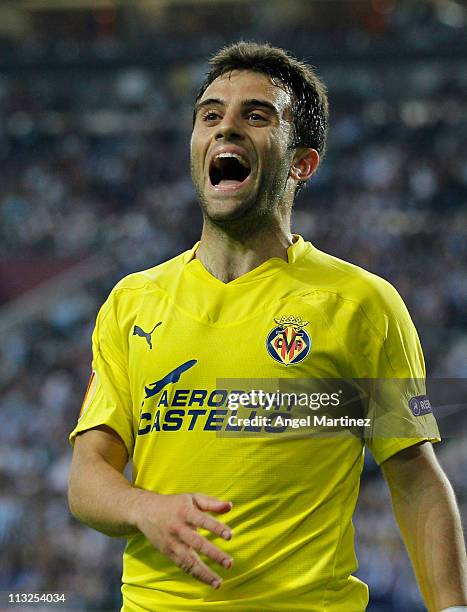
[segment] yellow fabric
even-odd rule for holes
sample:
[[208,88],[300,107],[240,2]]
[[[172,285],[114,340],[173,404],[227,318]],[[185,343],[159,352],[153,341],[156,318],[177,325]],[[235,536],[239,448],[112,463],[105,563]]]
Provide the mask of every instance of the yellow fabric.
[[[222,519],[232,527],[234,536],[229,542],[202,532],[235,559],[230,571],[207,561],[226,580],[218,591],[191,578],[148,544],[142,534],[129,539],[124,556],[123,591],[124,611],[256,611],[361,612],[368,605],[368,587],[351,574],[358,568],[354,552],[352,520],[363,462],[363,440],[357,436],[221,436],[214,428],[224,428],[230,414],[218,385],[221,379],[339,378],[424,378],[423,358],[417,334],[399,295],[389,283],[357,267],[319,251],[299,236],[288,250],[288,262],[275,257],[226,285],[212,276],[194,256],[196,247],[161,265],[130,275],[118,283],[99,312],[93,338],[93,392],[87,396],[78,424],[70,436],[104,423],[119,433],[133,459],[133,481],[136,486],[166,494],[200,492],[233,502],[233,509]],[[414,390],[401,388],[395,394],[394,416],[410,425],[410,437],[390,438],[386,412],[383,417],[385,434],[368,436],[367,443],[379,464],[403,448],[425,439],[439,439],[432,414],[415,417],[406,404]],[[312,346],[305,358],[287,366],[268,353],[266,339],[282,317],[300,317]],[[157,383],[180,366],[184,367],[156,393]]]

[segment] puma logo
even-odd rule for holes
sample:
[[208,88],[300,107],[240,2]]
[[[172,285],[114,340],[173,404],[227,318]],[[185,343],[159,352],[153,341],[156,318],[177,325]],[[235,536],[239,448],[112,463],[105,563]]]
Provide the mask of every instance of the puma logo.
[[140,327],[135,325],[133,331],[133,335],[139,336],[145,338],[148,344],[150,349],[152,350],[152,341],[151,337],[155,329],[160,325],[161,325],[162,321],[161,321],[157,323],[156,324],[150,332],[146,332]]

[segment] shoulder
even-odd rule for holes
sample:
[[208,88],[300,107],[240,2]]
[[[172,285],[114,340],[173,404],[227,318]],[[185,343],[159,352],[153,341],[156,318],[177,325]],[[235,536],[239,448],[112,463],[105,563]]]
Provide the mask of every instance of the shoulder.
[[113,318],[121,321],[131,316],[138,309],[145,300],[147,296],[162,295],[172,283],[176,281],[177,276],[182,272],[187,251],[182,253],[171,259],[161,263],[153,267],[132,273],[124,277],[115,284],[101,308],[100,318],[104,319],[113,314]]
[[316,248],[312,247],[303,259],[303,265],[307,267],[306,275],[309,283],[314,290],[328,293],[343,302],[369,320],[380,336],[386,337],[389,325],[391,320],[407,319],[408,315],[407,309],[399,293],[391,283],[379,276],[361,267],[333,256]]
[[189,250],[178,255],[171,259],[150,268],[132,273],[122,278],[113,288],[111,294],[116,294],[123,293],[127,291],[132,292],[137,292],[143,290],[148,287],[153,288],[158,286],[162,288],[168,279],[172,278],[182,271],[184,264],[184,259]]

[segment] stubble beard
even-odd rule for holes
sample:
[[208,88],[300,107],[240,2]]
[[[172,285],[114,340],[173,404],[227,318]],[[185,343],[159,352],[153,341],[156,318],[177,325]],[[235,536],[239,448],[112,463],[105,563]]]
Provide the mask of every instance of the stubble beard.
[[263,175],[260,179],[257,189],[247,197],[246,201],[227,217],[210,213],[209,210],[210,206],[200,181],[196,177],[192,163],[191,168],[192,178],[202,212],[205,225],[209,226],[232,237],[245,238],[261,232],[269,227],[277,224],[276,218],[279,205],[284,194],[287,177],[285,179],[278,173],[271,179]]

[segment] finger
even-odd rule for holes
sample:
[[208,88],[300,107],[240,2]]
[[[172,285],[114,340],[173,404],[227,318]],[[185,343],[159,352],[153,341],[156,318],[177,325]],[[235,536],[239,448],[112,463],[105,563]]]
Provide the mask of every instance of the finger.
[[174,552],[171,557],[175,564],[188,574],[192,576],[196,579],[211,586],[216,589],[219,588],[222,582],[222,578],[208,567],[198,556],[196,552],[182,542],[177,543],[179,544],[173,546]]
[[233,560],[230,556],[210,542],[209,540],[190,528],[184,528],[178,533],[178,538],[183,542],[187,544],[196,551],[207,556],[221,565],[228,570],[232,566]]
[[219,513],[225,513],[231,510],[234,504],[230,501],[225,501],[217,499],[217,498],[200,493],[193,494],[193,498],[196,504],[200,510]]
[[193,509],[194,510],[187,515],[186,519],[188,523],[197,528],[203,528],[226,540],[230,540],[233,534],[231,528],[227,525],[219,521],[213,517],[197,510]]

